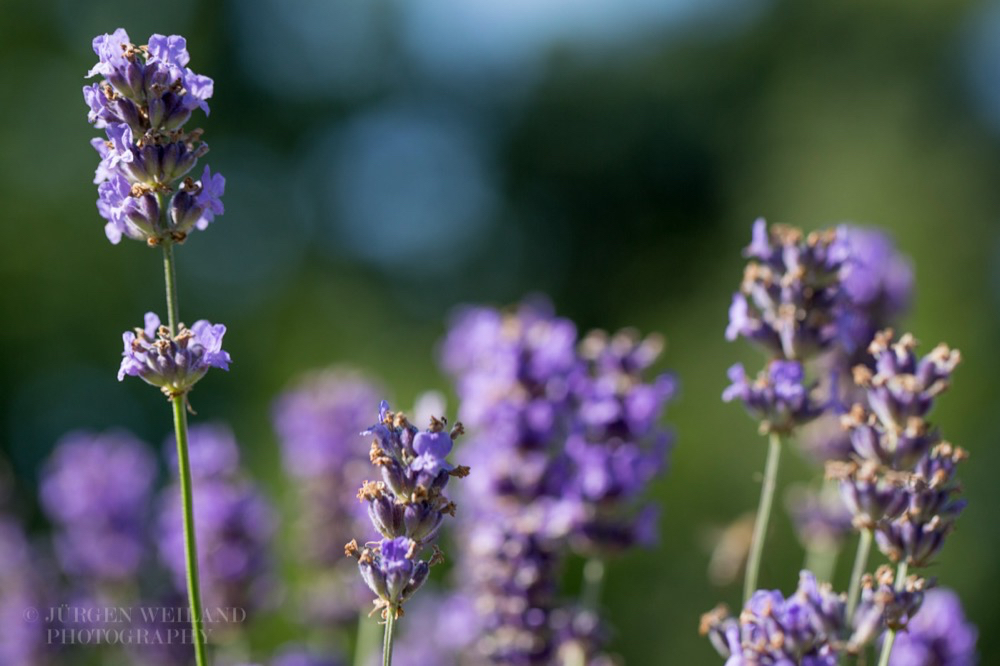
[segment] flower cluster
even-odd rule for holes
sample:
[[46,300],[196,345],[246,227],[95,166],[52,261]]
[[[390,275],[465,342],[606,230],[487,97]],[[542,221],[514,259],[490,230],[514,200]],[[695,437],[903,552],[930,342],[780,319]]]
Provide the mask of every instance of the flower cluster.
[[461,581],[468,582],[483,616],[483,631],[476,649],[493,662],[515,664],[550,663],[557,655],[582,649],[598,663],[601,633],[579,630],[588,622],[565,620],[573,613],[560,607],[558,595],[559,569],[569,546],[588,557],[613,552],[655,539],[656,512],[640,499],[649,482],[663,471],[672,436],[657,423],[676,388],[670,375],[645,376],[664,346],[656,336],[642,338],[630,330],[613,334],[594,332],[580,340],[573,322],[554,316],[547,303],[524,303],[512,314],[489,308],[471,308],[459,313],[442,348],[442,364],[454,376],[462,406],[462,418],[475,433],[465,452],[482,472],[466,487],[465,538],[472,548],[459,566]]
[[651,480],[663,472],[672,435],[658,425],[665,407],[677,390],[673,375],[661,374],[646,382],[644,375],[661,354],[664,344],[658,336],[641,337],[628,330],[610,336],[598,331],[587,335],[578,346],[588,371],[573,386],[574,409],[572,429],[566,441],[566,452],[573,468],[567,490],[581,502],[581,516],[573,530],[574,543],[586,554],[620,550],[638,543],[647,544],[655,538],[657,513],[650,503],[635,511],[631,510]]
[[169,328],[161,325],[160,317],[151,312],[145,315],[145,327],[123,333],[124,352],[118,375],[119,382],[126,376],[138,376],[148,383],[159,388],[169,398],[185,395],[207,372],[210,367],[227,370],[231,361],[230,355],[221,347],[226,328],[223,324],[212,324],[206,320],[199,320],[189,329],[180,324],[178,333],[172,334]]
[[381,473],[382,481],[365,481],[358,493],[358,498],[368,506],[368,513],[372,523],[384,539],[370,547],[359,548],[355,540],[347,544],[345,553],[358,560],[362,577],[376,595],[375,606],[384,616],[400,614],[402,605],[424,582],[430,566],[442,560],[437,548],[429,561],[418,560],[421,550],[435,538],[446,515],[455,515],[456,506],[443,493],[450,477],[463,477],[469,474],[469,467],[452,465],[446,458],[453,447],[453,439],[464,431],[460,422],[448,431],[446,421],[432,417],[429,430],[420,430],[408,421],[402,412],[392,412],[384,399],[379,405],[379,421],[361,434],[372,437],[370,461]]
[[836,666],[843,655],[856,654],[873,642],[886,627],[901,627],[918,611],[926,581],[913,576],[897,591],[893,586],[893,573],[885,567],[874,577],[865,577],[862,600],[852,621],[848,620],[846,598],[833,591],[829,584],[819,584],[811,572],[801,571],[798,589],[786,599],[778,590],[758,590],[748,601],[738,618],[730,616],[724,605],[702,616],[700,632],[708,637],[718,652],[727,659],[727,666],[785,665],[792,666]]
[[730,385],[723,394],[724,401],[741,400],[760,425],[762,432],[788,433],[795,427],[815,419],[826,408],[813,397],[815,385],[807,382],[802,362],[835,346],[838,340],[838,323],[843,311],[844,293],[841,281],[849,255],[846,228],[806,234],[793,227],[774,225],[769,229],[762,218],[753,224],[751,244],[743,252],[749,259],[739,291],[733,295],[725,338],[732,340],[742,337],[760,345],[770,357],[767,368],[751,381],[741,363],[729,369]]
[[[198,484],[198,492],[194,497],[194,511],[203,597],[207,607],[234,607],[249,610],[259,608],[266,603],[270,588],[271,561],[267,550],[276,528],[273,508],[254,483],[246,478],[241,468],[236,440],[228,427],[220,425],[204,425],[191,428],[189,444],[192,473]],[[181,593],[186,590],[186,569],[179,488],[175,485],[163,491],[160,501],[158,544],[160,558],[172,575],[176,589]],[[176,441],[171,436],[163,445],[176,466]]]
[[166,240],[180,243],[193,228],[203,229],[224,210],[221,200],[226,180],[206,166],[199,181],[188,176],[209,147],[201,141],[202,130],[185,131],[183,126],[197,107],[208,113],[207,100],[213,95],[213,80],[186,67],[190,59],[183,36],[151,35],[147,45],[135,46],[124,29],[94,38],[93,47],[99,60],[86,77],[103,76],[101,81],[83,87],[84,99],[90,109],[87,120],[105,131],[107,138],[96,138],[91,142],[101,159],[94,179],[99,188],[98,212],[107,220],[105,231],[110,242],[118,244],[123,236],[156,245]]
[[855,460],[846,463],[832,462],[827,464],[827,475],[839,481],[843,497],[854,515],[855,526],[873,531],[880,550],[893,562],[905,561],[909,566],[926,566],[939,549],[965,504],[958,496],[960,488],[955,477],[957,464],[968,456],[964,450],[942,441],[938,432],[926,419],[936,397],[949,386],[951,375],[960,360],[959,353],[941,344],[925,357],[917,357],[914,337],[905,334],[893,343],[891,330],[876,335],[868,349],[874,360],[874,371],[863,365],[855,367],[854,379],[866,398],[866,404],[856,403],[842,421],[849,433]]
[[155,458],[148,445],[123,432],[90,433],[78,432],[65,436],[58,444],[43,470],[40,492],[42,505],[47,515],[57,528],[55,536],[56,551],[63,569],[89,583],[134,583],[148,555],[147,518],[157,471]]

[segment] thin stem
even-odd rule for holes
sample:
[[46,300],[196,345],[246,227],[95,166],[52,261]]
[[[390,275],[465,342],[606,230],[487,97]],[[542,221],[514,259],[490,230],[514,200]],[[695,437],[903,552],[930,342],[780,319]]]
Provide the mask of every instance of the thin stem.
[[186,404],[184,395],[179,395],[172,398],[174,422],[178,456],[178,470],[183,511],[183,522],[188,594],[190,603],[194,645],[197,666],[203,666],[207,664],[204,636],[202,629],[202,610],[195,531],[192,489],[192,478],[188,453],[188,438]]
[[168,322],[171,335],[177,334],[178,318],[178,303],[173,251],[173,243],[169,241],[164,241],[162,245],[164,256],[164,271],[166,294]]
[[855,559],[852,571],[848,593],[847,614],[848,623],[852,619],[859,599],[862,577],[867,567],[872,540],[872,530],[866,528],[861,530]]
[[583,587],[581,595],[581,601],[583,608],[590,610],[596,610],[600,602],[605,574],[606,567],[604,561],[598,557],[592,557],[585,563],[583,571]]
[[371,619],[367,613],[363,613],[359,616],[358,627],[355,643],[354,662],[354,666],[367,666],[370,662],[369,658],[374,651],[377,650],[377,633],[378,623]]
[[391,607],[387,608],[383,648],[383,666],[391,666],[392,655],[394,636],[395,609]]
[[744,589],[744,601],[748,601],[756,590],[763,548],[772,508],[781,451],[781,437],[773,431],[770,436],[762,488],[746,570]]
[[[193,488],[189,457],[187,415],[187,403],[185,395],[174,395],[171,399],[178,458],[178,475],[181,493],[187,582],[196,661],[197,666],[207,666],[205,636],[202,630],[202,616],[203,606],[201,601],[193,502]],[[163,243],[164,261],[164,269],[168,322],[171,335],[176,335],[178,328],[178,303],[172,242],[167,241]]]
[[[896,635],[896,631],[890,628],[886,633],[886,636],[882,647],[878,666],[888,666]],[[895,588],[898,592],[904,588],[908,570],[908,566],[905,559],[898,564],[896,575]]]

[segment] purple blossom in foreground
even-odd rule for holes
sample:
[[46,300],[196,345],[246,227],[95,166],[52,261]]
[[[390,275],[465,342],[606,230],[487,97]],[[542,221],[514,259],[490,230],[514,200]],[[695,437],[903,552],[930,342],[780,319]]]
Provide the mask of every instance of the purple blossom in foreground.
[[[356,577],[355,567],[344,558],[344,543],[357,534],[375,535],[368,521],[366,507],[356,500],[355,491],[372,469],[364,446],[359,446],[359,434],[371,421],[371,405],[378,403],[381,390],[360,374],[344,369],[330,369],[304,377],[276,401],[272,410],[272,419],[279,438],[284,469],[292,480],[297,506],[294,528],[295,550],[309,571],[308,585],[302,586],[303,604],[310,619],[324,625],[338,621],[354,621],[367,593]],[[359,595],[344,594],[351,586],[347,581],[356,582]]]
[[754,379],[749,378],[742,364],[733,365],[728,373],[731,384],[722,394],[724,402],[739,400],[755,420],[759,420],[761,433],[777,432],[788,433],[797,426],[808,422],[822,413],[823,409],[812,394],[815,386],[806,384],[804,370],[801,362],[774,360]]
[[897,516],[879,521],[875,529],[875,539],[880,550],[893,562],[905,561],[911,567],[927,566],[943,545],[945,538],[953,531],[956,519],[965,508],[967,502],[960,498],[961,488],[956,477],[957,465],[969,456],[964,450],[947,443],[942,443],[920,461],[912,474],[908,478],[904,493],[907,502],[904,510]]
[[383,608],[385,613],[397,612],[402,605],[426,580],[431,562],[418,559],[419,545],[414,540],[404,537],[397,537],[392,539],[383,539],[373,546],[358,550],[356,544],[348,544],[347,554],[356,557],[362,578],[377,598],[376,608]]
[[[203,598],[207,608],[240,608],[250,612],[265,604],[272,585],[272,562],[268,550],[276,528],[275,514],[271,505],[256,486],[244,476],[239,468],[233,466],[230,446],[235,440],[224,426],[191,427],[189,444],[193,476],[198,479],[198,491],[194,496],[194,512]],[[160,559],[172,574],[176,589],[182,594],[186,589],[186,570],[184,556],[184,538],[179,490],[176,484],[164,491],[160,499],[159,532],[158,544]],[[169,458],[177,445],[171,436],[164,445]],[[208,465],[208,469],[197,469],[198,464]]]
[[749,259],[739,291],[733,296],[726,335],[730,341],[742,336],[759,344],[774,355],[790,360],[803,360],[828,348],[836,342],[841,302],[840,272],[848,257],[849,249],[844,228],[806,234],[796,228],[774,224],[769,230],[764,219],[757,219],[753,226],[751,243],[744,252]]
[[40,492],[42,507],[57,529],[54,536],[57,554],[64,571],[89,582],[124,583],[134,581],[148,553],[147,517],[156,476],[156,461],[148,445],[121,431],[97,434],[82,432],[68,434],[60,441],[43,469]]
[[344,552],[358,560],[362,578],[376,594],[375,606],[385,617],[390,613],[399,615],[402,603],[423,583],[429,566],[441,560],[438,550],[426,563],[418,559],[421,550],[434,539],[446,515],[455,515],[455,505],[443,493],[450,476],[463,477],[468,475],[470,468],[452,465],[445,459],[453,447],[453,439],[464,431],[459,422],[449,431],[445,430],[446,422],[432,417],[429,429],[422,431],[411,424],[401,412],[392,412],[384,399],[379,405],[379,421],[361,434],[371,437],[370,461],[381,473],[382,481],[366,481],[358,492],[358,498],[367,504],[370,521],[384,538],[376,548],[358,548],[356,541],[348,543]]
[[221,200],[226,180],[206,167],[200,180],[187,177],[209,148],[201,140],[201,130],[184,131],[183,126],[197,107],[208,113],[207,99],[213,95],[213,81],[187,68],[190,59],[183,36],[151,35],[148,46],[135,46],[124,29],[96,37],[92,46],[100,61],[86,76],[102,76],[104,80],[83,87],[83,95],[89,109],[88,120],[106,133],[106,139],[95,139],[93,144],[101,160],[94,179],[99,185],[98,211],[107,221],[105,232],[111,242],[117,244],[123,236],[153,244],[183,241],[192,229],[205,229],[215,216],[224,212]]
[[975,650],[978,633],[974,625],[967,621],[958,596],[951,590],[939,588],[927,591],[920,609],[910,621],[906,631],[897,635],[889,662],[890,666],[974,666],[978,661]]
[[206,320],[199,320],[189,329],[180,323],[178,334],[172,336],[167,326],[161,326],[159,317],[151,312],[145,315],[145,327],[123,333],[124,351],[118,377],[120,382],[126,375],[140,377],[149,384],[159,387],[164,394],[170,397],[186,394],[207,372],[210,367],[228,370],[231,357],[221,346],[226,329],[222,324],[212,324]]
[[876,432],[852,433],[852,442],[858,454],[864,457],[876,457],[897,466],[907,466],[921,456],[934,441],[926,436],[930,430],[925,418],[932,407],[937,396],[949,387],[951,375],[961,359],[960,353],[942,344],[924,357],[918,357],[914,351],[917,344],[912,335],[906,333],[896,342],[892,342],[892,331],[887,330],[877,334],[868,349],[875,360],[875,373],[863,365],[856,367],[854,373],[855,382],[865,390],[869,409],[877,419],[877,423],[858,424],[856,429],[860,430],[865,426]]
[[797,592],[786,598],[779,591],[758,590],[748,601],[738,618],[730,616],[726,608],[721,606],[702,616],[700,632],[708,637],[720,655],[727,658],[726,666],[836,666],[843,655],[856,654],[874,641],[885,628],[901,629],[920,606],[926,582],[915,576],[908,579],[902,589],[894,590],[892,570],[884,566],[873,576],[865,576],[862,586],[861,600],[852,622],[848,625],[845,595],[836,594],[828,583],[820,584],[809,571],[801,571]]

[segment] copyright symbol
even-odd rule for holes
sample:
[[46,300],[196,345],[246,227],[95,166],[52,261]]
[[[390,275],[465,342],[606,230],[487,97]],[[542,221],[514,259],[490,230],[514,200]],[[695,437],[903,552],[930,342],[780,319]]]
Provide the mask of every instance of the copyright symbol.
[[36,622],[39,618],[39,611],[31,606],[24,611],[23,616],[26,621],[32,623]]

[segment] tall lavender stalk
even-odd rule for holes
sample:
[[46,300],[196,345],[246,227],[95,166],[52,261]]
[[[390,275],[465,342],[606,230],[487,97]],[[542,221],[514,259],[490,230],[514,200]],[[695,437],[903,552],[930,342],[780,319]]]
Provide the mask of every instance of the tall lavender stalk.
[[766,367],[754,378],[748,376],[741,363],[729,369],[730,385],[723,394],[724,401],[740,400],[759,423],[760,432],[770,437],[763,483],[746,569],[743,598],[748,602],[756,589],[762,555],[775,489],[783,440],[797,427],[818,417],[824,410],[812,395],[817,384],[807,382],[803,362],[828,349],[836,343],[839,331],[839,317],[842,298],[841,273],[848,255],[844,229],[806,234],[792,227],[776,224],[769,229],[762,218],[753,224],[752,241],[743,254],[749,259],[739,291],[733,296],[726,339],[746,338],[762,347],[769,357]]
[[83,87],[83,96],[90,109],[88,120],[106,132],[106,139],[96,138],[91,142],[101,159],[94,178],[99,190],[98,211],[107,221],[104,233],[116,245],[123,236],[163,248],[168,325],[162,327],[156,314],[147,314],[144,327],[124,334],[125,347],[119,377],[138,376],[161,389],[172,403],[184,529],[187,579],[197,666],[206,664],[193,510],[193,493],[188,448],[187,418],[188,392],[210,367],[228,368],[229,355],[220,348],[226,327],[201,320],[188,329],[179,320],[174,245],[182,243],[193,229],[205,229],[216,215],[224,213],[221,198],[226,180],[206,167],[199,181],[187,175],[209,148],[201,140],[202,130],[185,131],[183,127],[196,107],[208,112],[207,100],[213,93],[213,80],[191,71],[184,37],[152,34],[147,45],[135,46],[124,29],[96,37],[92,43],[99,60],[86,77],[101,76],[102,81]]
[[375,595],[373,614],[378,611],[385,622],[383,650],[383,666],[390,666],[393,652],[395,621],[402,615],[403,605],[426,581],[430,568],[444,559],[436,545],[430,558],[421,560],[420,554],[437,536],[446,515],[455,516],[456,505],[443,494],[450,477],[463,477],[469,474],[469,467],[452,465],[446,458],[453,447],[453,440],[464,431],[459,422],[449,430],[444,419],[432,418],[428,430],[420,430],[409,422],[403,413],[391,411],[384,399],[379,406],[378,422],[361,434],[371,436],[370,461],[380,472],[382,481],[366,481],[358,492],[358,498],[367,505],[372,524],[383,539],[360,546],[354,539],[345,546],[345,553],[357,560],[361,577]]

